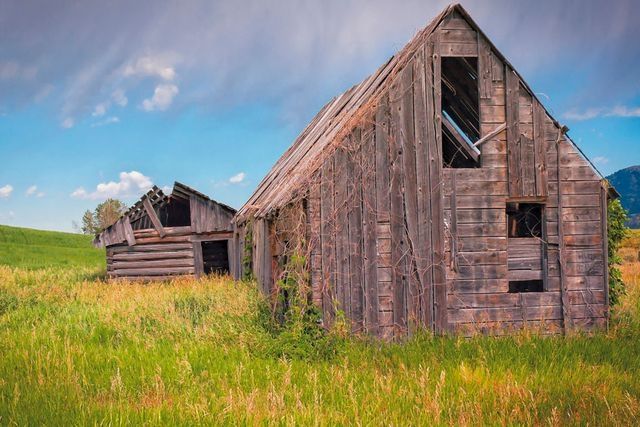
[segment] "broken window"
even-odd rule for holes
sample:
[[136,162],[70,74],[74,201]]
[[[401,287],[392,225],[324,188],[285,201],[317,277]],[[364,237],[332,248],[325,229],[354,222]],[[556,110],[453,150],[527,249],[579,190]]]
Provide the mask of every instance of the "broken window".
[[542,238],[542,221],[543,205],[539,203],[530,203],[508,202],[506,209],[507,216],[508,238],[529,238],[533,237]]
[[215,241],[205,241],[201,242],[204,274],[209,274],[213,273],[218,274],[225,274],[229,273],[228,240],[217,240]]
[[444,167],[461,168],[469,168],[480,167],[480,152],[474,144],[480,137],[479,104],[479,91],[478,87],[477,58],[473,57],[443,57],[441,64],[442,121],[443,163]]
[[543,280],[521,280],[519,281],[509,281],[509,293],[535,292],[544,292],[543,284]]

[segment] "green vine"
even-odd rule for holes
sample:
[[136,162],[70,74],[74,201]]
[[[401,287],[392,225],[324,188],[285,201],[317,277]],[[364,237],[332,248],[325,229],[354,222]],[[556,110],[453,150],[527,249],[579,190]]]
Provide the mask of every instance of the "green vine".
[[611,200],[608,204],[608,263],[609,285],[609,303],[612,308],[619,303],[621,297],[626,294],[626,287],[623,281],[621,272],[618,267],[622,261],[618,254],[618,250],[623,240],[627,234],[628,229],[626,225],[628,219],[626,210],[622,206],[619,199]]
[[254,279],[252,266],[253,252],[253,222],[247,222],[245,226],[245,234],[243,251],[242,266],[242,279],[245,280],[250,281]]

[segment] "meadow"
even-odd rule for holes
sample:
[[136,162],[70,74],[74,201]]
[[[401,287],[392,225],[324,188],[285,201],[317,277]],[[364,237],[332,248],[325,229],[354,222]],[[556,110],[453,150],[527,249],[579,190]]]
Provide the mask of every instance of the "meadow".
[[401,345],[333,335],[320,339],[317,344],[273,331],[265,319],[265,305],[252,283],[234,282],[224,277],[142,284],[105,282],[103,252],[90,247],[90,239],[46,234],[2,228],[0,233],[0,303],[0,425],[44,424],[49,425],[107,424],[190,425],[196,424],[429,425],[437,424],[637,425],[640,421],[640,234],[633,235],[622,250],[627,293],[613,315],[610,330],[590,336],[540,337],[527,331],[513,337],[439,338],[419,334]]

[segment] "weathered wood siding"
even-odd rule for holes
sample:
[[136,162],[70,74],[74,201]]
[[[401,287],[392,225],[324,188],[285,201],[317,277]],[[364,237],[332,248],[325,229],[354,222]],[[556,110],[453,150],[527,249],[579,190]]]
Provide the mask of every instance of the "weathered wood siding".
[[[391,73],[383,91],[359,109],[358,118],[338,133],[338,140],[326,149],[305,191],[304,215],[311,299],[323,312],[325,325],[330,326],[339,310],[351,320],[353,330],[388,338],[403,336],[421,327],[439,333],[507,332],[527,326],[539,327],[546,333],[606,326],[606,253],[603,235],[606,229],[606,209],[599,176],[571,142],[559,133],[559,127],[486,38],[454,10],[418,45],[402,68]],[[442,56],[478,57],[480,138],[496,133],[480,146],[481,167],[471,169],[442,169],[440,63]],[[259,216],[253,223],[253,270],[265,291],[270,292],[277,277],[278,257],[284,253],[274,246],[274,232],[269,220]],[[507,201],[534,201],[545,204],[542,239],[508,239],[506,207]],[[544,292],[509,293],[509,281],[531,278],[544,280]],[[330,115],[332,109],[349,109],[355,101],[351,99],[356,86],[318,115]]]
[[[606,220],[602,204],[600,178],[571,142],[562,136],[558,145],[559,129],[527,87],[506,63],[502,62],[482,34],[478,34],[481,138],[506,122],[506,129],[481,146],[481,169],[444,169],[446,223],[450,232],[446,233],[448,324],[451,331],[466,333],[482,332],[505,333],[524,326],[541,328],[543,332],[560,332],[569,328],[586,329],[604,327],[606,323],[605,251],[602,241],[602,230]],[[507,239],[506,204],[507,200],[532,200],[544,203],[543,239]],[[509,293],[509,280],[524,280],[545,279],[545,292]],[[454,17],[442,23],[441,38],[454,28],[470,31],[465,21]],[[471,55],[476,50],[467,47],[457,49]]]

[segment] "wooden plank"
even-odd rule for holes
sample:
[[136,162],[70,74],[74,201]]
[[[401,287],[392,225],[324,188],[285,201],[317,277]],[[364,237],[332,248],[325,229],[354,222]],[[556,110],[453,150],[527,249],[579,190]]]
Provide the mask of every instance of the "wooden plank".
[[364,309],[365,315],[365,326],[369,334],[377,336],[379,332],[378,323],[379,300],[378,293],[377,255],[376,204],[376,172],[375,168],[376,160],[375,131],[374,123],[369,121],[365,126],[362,136],[362,192],[363,236],[363,276],[365,292],[365,305]]
[[[478,86],[480,99],[490,99],[492,95],[493,82],[492,75],[492,70],[491,49],[489,44],[485,37],[478,33],[477,37],[478,47]],[[481,114],[482,116],[485,110],[481,109]]]
[[389,129],[390,111],[388,94],[381,98],[376,111],[375,142],[376,146],[376,204],[377,220],[380,222],[389,222],[389,210],[390,202],[388,189],[390,188],[389,179]]
[[416,243],[417,253],[416,262],[420,284],[420,306],[421,326],[433,332],[433,287],[432,258],[431,185],[430,176],[430,141],[435,141],[435,129],[432,122],[434,118],[433,91],[433,79],[430,66],[434,47],[430,43],[425,43],[424,48],[417,53],[414,68],[414,130],[416,149],[416,160],[418,241]]
[[474,294],[465,294],[457,293],[448,295],[448,306],[453,309],[476,308],[500,308],[507,307],[516,308],[524,306],[526,307],[547,306],[560,306],[560,292],[532,292],[530,293],[496,293]]
[[443,116],[443,123],[446,128],[453,136],[456,139],[458,147],[463,150],[466,156],[472,159],[476,162],[478,161],[480,156],[478,152],[471,147],[469,145],[451,122],[446,116]]
[[451,263],[450,267],[454,273],[458,270],[458,240],[457,207],[457,184],[456,175],[452,173],[451,180],[450,211],[450,220],[451,228],[449,237],[451,241],[450,247],[451,257]]
[[336,295],[339,303],[339,307],[344,313],[347,318],[351,319],[350,276],[349,265],[348,226],[348,199],[346,182],[348,178],[347,167],[347,154],[344,148],[338,148],[334,154],[335,158],[334,186],[335,196],[335,212],[334,210],[336,229],[336,233],[335,237],[337,269],[336,284]]
[[506,71],[506,107],[507,139],[508,170],[509,184],[509,196],[514,197],[523,196],[522,181],[520,174],[520,150],[519,111],[519,78],[511,68],[507,66]]
[[507,321],[530,320],[560,320],[562,317],[562,307],[555,305],[551,306],[539,306],[520,308],[522,307],[512,308],[487,308],[449,309],[449,314],[450,322],[455,323],[459,323]]
[[444,251],[444,204],[442,186],[442,139],[441,126],[442,122],[441,93],[441,63],[439,55],[434,53],[440,51],[437,33],[433,39],[435,44],[431,64],[427,64],[427,70],[433,65],[433,75],[431,80],[430,73],[427,73],[427,81],[432,81],[433,93],[431,97],[431,91],[427,91],[427,106],[432,102],[435,121],[435,138],[428,138],[430,170],[429,185],[431,189],[432,246],[432,264],[434,296],[434,329],[437,334],[444,334],[448,327],[446,303],[446,271],[444,263],[445,258]]
[[192,250],[183,250],[179,251],[151,252],[140,252],[120,253],[107,256],[115,261],[131,260],[132,261],[146,260],[167,259],[171,259],[190,258],[194,256]]
[[416,161],[416,146],[415,137],[413,75],[415,62],[411,61],[405,68],[400,76],[401,109],[399,116],[400,156],[402,163],[402,173],[401,178],[403,206],[405,221],[404,233],[406,237],[407,256],[405,258],[405,265],[407,292],[406,296],[408,333],[412,334],[420,324],[420,302],[421,284],[417,259],[423,256],[419,251],[418,212],[418,201],[417,197],[418,189]]
[[463,252],[458,254],[457,261],[458,265],[503,265],[507,263],[507,252],[503,251],[481,251],[479,252]]
[[535,169],[536,195],[541,196],[547,196],[548,192],[548,181],[546,160],[547,144],[544,135],[544,126],[546,115],[544,109],[538,101],[534,98],[533,103],[533,123],[535,154]]
[[442,57],[446,57],[450,56],[455,57],[476,57],[478,54],[478,47],[476,42],[471,43],[453,42],[443,42],[439,44],[439,50]]
[[136,261],[131,261],[127,260],[121,261],[113,261],[111,264],[113,270],[143,268],[159,268],[186,267],[197,266],[197,263],[194,263],[194,258],[183,258],[179,259],[148,260]]
[[125,216],[123,222],[123,228],[127,243],[130,247],[136,245],[136,239],[128,216]]
[[348,179],[347,184],[349,206],[348,217],[349,226],[348,233],[349,245],[350,297],[352,328],[354,332],[362,332],[364,328],[364,297],[363,274],[363,243],[362,239],[363,233],[362,199],[362,162],[361,143],[362,137],[360,128],[356,128],[351,134],[347,166]]
[[536,197],[536,185],[535,162],[535,149],[533,139],[530,138],[524,135],[520,135],[520,168],[522,180],[523,196],[529,196]]
[[149,218],[153,224],[154,228],[159,232],[160,237],[164,237],[165,233],[164,229],[155,211],[148,198],[145,197],[143,200],[143,205],[147,214]]
[[335,316],[335,309],[334,305],[336,276],[335,239],[334,220],[335,222],[334,201],[334,162],[333,157],[326,159],[321,170],[321,224],[322,268],[322,290],[323,322],[326,327],[332,326]]
[[405,234],[405,225],[402,189],[403,185],[402,142],[402,135],[401,118],[403,105],[402,100],[403,91],[401,81],[403,76],[401,74],[392,84],[390,90],[390,133],[389,140],[390,162],[390,210],[392,270],[393,312],[393,323],[396,329],[396,337],[406,333],[407,327],[407,273],[406,268],[407,238]]
[[492,51],[491,55],[492,69],[492,78],[493,82],[502,82],[504,79],[504,64]]
[[[560,281],[563,318],[563,332],[566,334],[572,327],[572,323],[569,311],[569,303],[567,294],[566,269],[566,265],[564,256],[565,250],[564,227],[564,221],[562,220],[563,202],[562,188],[560,184],[561,180],[561,172],[560,163],[558,160],[558,166],[559,172],[557,176],[558,191],[557,198],[557,207],[560,217],[558,222],[559,250]],[[562,149],[563,145],[559,140],[556,146],[556,151],[557,159],[559,159],[562,154]]]

